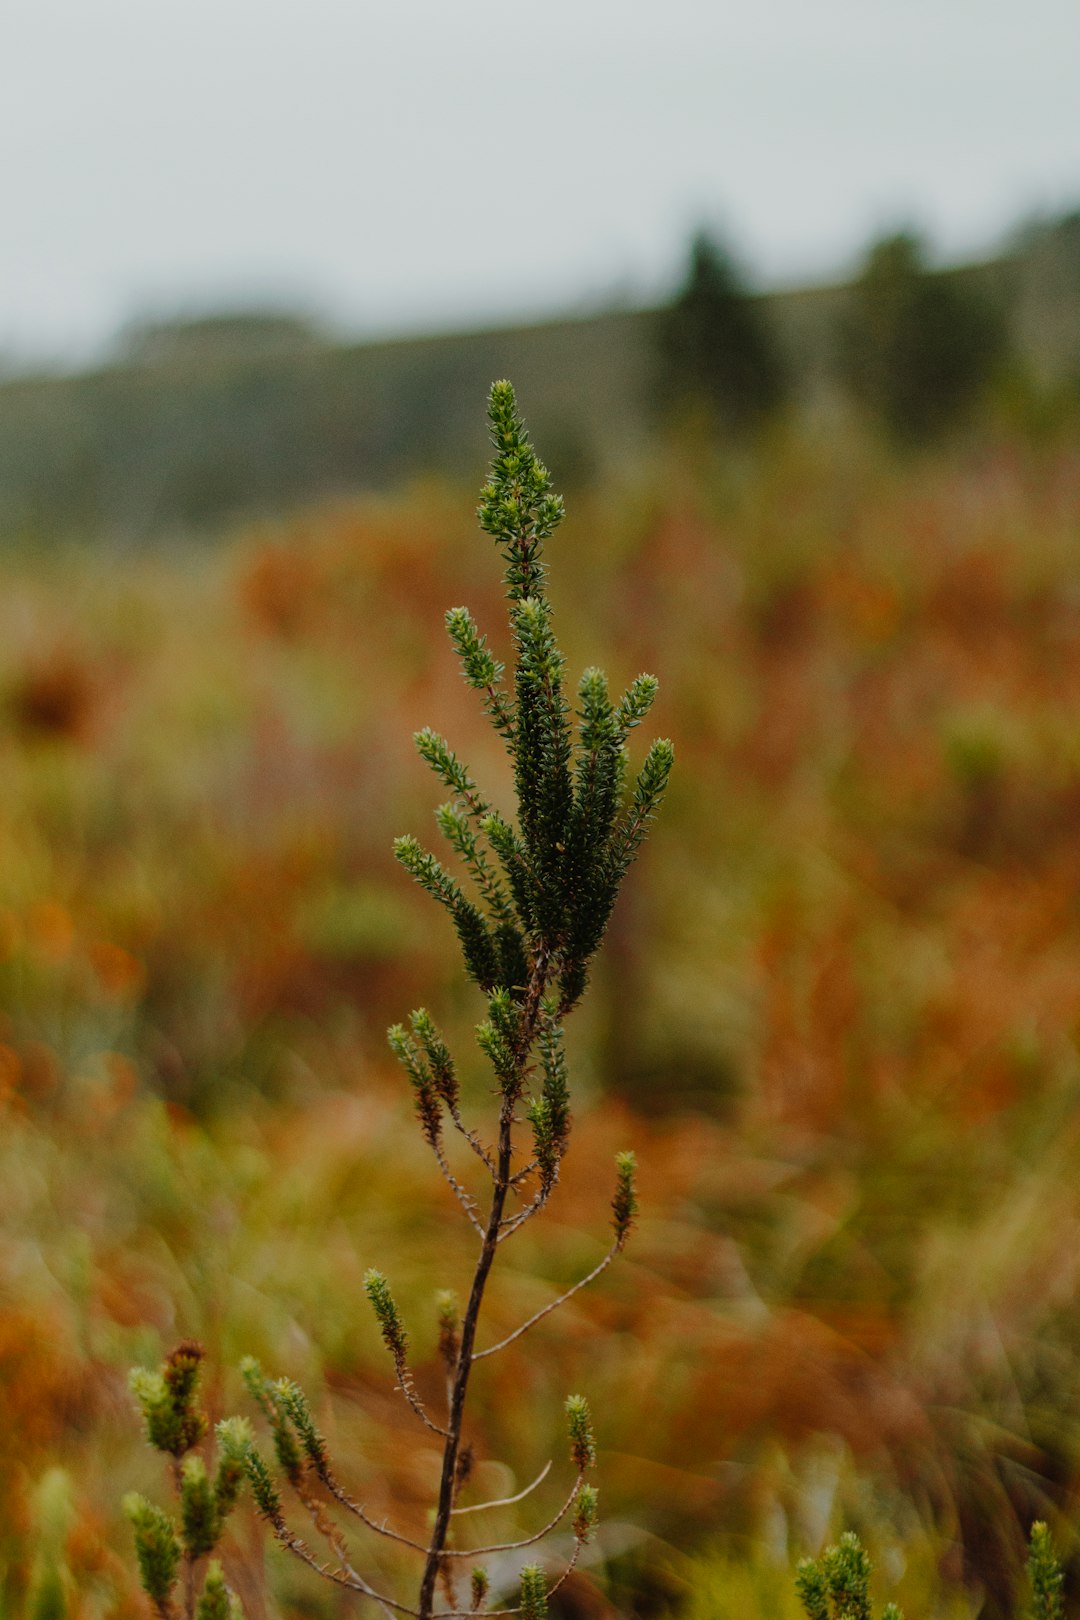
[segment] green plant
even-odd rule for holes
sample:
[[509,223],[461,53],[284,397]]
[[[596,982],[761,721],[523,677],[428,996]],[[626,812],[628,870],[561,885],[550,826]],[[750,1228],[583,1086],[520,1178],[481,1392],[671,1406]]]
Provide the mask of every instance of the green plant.
[[225,1586],[220,1565],[204,1562],[217,1546],[244,1483],[248,1453],[254,1439],[250,1424],[244,1418],[230,1418],[216,1426],[217,1462],[211,1475],[201,1449],[209,1427],[205,1413],[195,1404],[203,1349],[192,1340],[180,1344],[157,1371],[134,1369],[130,1386],[142,1413],[149,1443],[170,1458],[170,1467],[180,1512],[179,1526],[167,1513],[135,1492],[124,1498],[124,1509],[132,1525],[141,1581],[161,1620],[172,1620],[176,1613],[174,1593],[181,1586],[185,1620],[227,1620],[235,1611],[235,1600]]
[[1047,1525],[1037,1520],[1031,1527],[1027,1565],[1027,1574],[1031,1597],[1030,1610],[1031,1620],[1063,1620],[1062,1590],[1064,1577]]
[[[874,1567],[858,1536],[848,1531],[824,1551],[819,1560],[805,1559],[798,1566],[795,1583],[807,1620],[873,1620],[868,1581]],[[1027,1612],[1030,1620],[1063,1620],[1062,1588],[1065,1578],[1046,1523],[1037,1520],[1031,1527],[1026,1571],[1030,1597]],[[891,1602],[882,1608],[882,1620],[903,1620],[902,1611]]]
[[[271,1428],[277,1467],[331,1550],[334,1562],[324,1565],[289,1525],[276,1476],[236,1418],[218,1428],[223,1460],[213,1486],[197,1449],[206,1426],[192,1404],[196,1365],[179,1350],[161,1372],[134,1375],[151,1443],[171,1456],[184,1520],[180,1531],[141,1498],[130,1501],[143,1582],[162,1616],[171,1615],[175,1587],[184,1580],[186,1616],[193,1613],[197,1566],[216,1546],[228,1506],[221,1501],[220,1468],[240,1455],[259,1510],[284,1548],[332,1582],[380,1601],[385,1611],[431,1620],[440,1583],[447,1600],[439,1619],[482,1611],[491,1584],[483,1556],[532,1546],[569,1517],[574,1539],[571,1569],[597,1521],[597,1493],[587,1479],[596,1459],[588,1404],[576,1394],[566,1401],[573,1485],[542,1531],[517,1542],[463,1549],[453,1544],[452,1521],[468,1471],[463,1435],[470,1375],[477,1360],[503,1351],[606,1268],[626,1244],[637,1210],[632,1153],[616,1157],[611,1247],[589,1274],[499,1342],[476,1348],[485,1289],[499,1248],[543,1209],[557,1183],[573,1125],[562,1029],[580,1000],[619,888],[663,797],[674,754],[667,739],[654,742],[628,792],[626,739],[648,714],[658,688],[654,676],[640,675],[613,701],[601,670],[588,669],[578,685],[575,729],[545,584],[544,549],[564,511],[528,439],[508,382],[491,390],[489,417],[496,455],[479,507],[480,524],[502,551],[515,664],[510,681],[466,608],[451,609],[445,619],[466,683],[477,691],[512,763],[517,803],[516,821],[494,808],[445,739],[426,728],[415,738],[421,755],[451,794],[435,817],[475,894],[410,835],[396,840],[396,856],[413,878],[448,912],[468,973],[488,1000],[476,1039],[494,1074],[498,1104],[492,1145],[465,1119],[457,1066],[430,1013],[421,1007],[389,1031],[389,1043],[409,1078],[418,1124],[480,1245],[464,1311],[459,1315],[449,1293],[437,1299],[440,1351],[448,1381],[447,1412],[437,1417],[423,1402],[411,1375],[408,1334],[385,1276],[372,1268],[364,1283],[404,1399],[443,1447],[440,1482],[429,1542],[419,1543],[374,1520],[343,1486],[302,1391],[290,1380],[268,1381],[253,1360],[242,1368],[248,1388]],[[414,1606],[378,1592],[356,1570],[332,1509],[343,1510],[369,1530],[421,1554],[422,1572]],[[519,1606],[494,1612],[541,1620],[549,1594],[544,1571],[532,1564],[521,1571]],[[447,1137],[458,1136],[487,1191],[483,1206],[451,1159]],[[226,1602],[219,1573],[206,1577],[200,1613]],[[471,1564],[470,1599],[462,1608],[454,1575]]]
[[[808,1620],[871,1620],[872,1612],[869,1593],[869,1579],[872,1567],[868,1554],[855,1534],[846,1531],[835,1545],[827,1547],[820,1560],[805,1559],[799,1564],[796,1576],[796,1587]],[[882,1612],[882,1620],[904,1620],[895,1604],[887,1604]]]

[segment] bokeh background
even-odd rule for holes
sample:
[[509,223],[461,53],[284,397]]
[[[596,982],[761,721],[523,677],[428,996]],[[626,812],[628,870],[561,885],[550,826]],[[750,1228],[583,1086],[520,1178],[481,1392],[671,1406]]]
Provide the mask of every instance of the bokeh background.
[[[498,558],[471,516],[487,455],[482,406],[491,379],[507,374],[569,509],[550,551],[553,599],[571,667],[660,674],[656,727],[676,740],[678,767],[662,822],[626,889],[572,1040],[578,1129],[559,1199],[508,1251],[491,1295],[489,1333],[508,1331],[601,1257],[611,1153],[632,1146],[643,1166],[641,1228],[621,1265],[476,1377],[472,1426],[482,1495],[519,1489],[557,1448],[562,1396],[584,1386],[597,1412],[605,1524],[590,1563],[560,1595],[565,1616],[793,1616],[792,1563],[849,1526],[873,1549],[878,1591],[916,1615],[1017,1613],[1026,1528],[1041,1515],[1073,1561],[1080,1447],[1080,133],[1074,98],[1080,27],[1072,4],[930,5],[547,5],[542,16],[477,1],[394,6],[11,2],[0,19],[6,239],[0,309],[0,1614],[46,1620],[142,1615],[120,1496],[168,1494],[126,1394],[126,1372],[192,1335],[205,1343],[212,1413],[246,1409],[236,1366],[246,1352],[305,1383],[358,1493],[421,1530],[438,1460],[395,1398],[360,1279],[375,1264],[393,1280],[431,1388],[435,1290],[466,1284],[473,1246],[415,1128],[383,1031],[423,1001],[468,1053],[480,1000],[463,982],[450,932],[391,860],[393,834],[429,835],[437,793],[409,739],[430,722],[498,789],[506,771],[441,634],[444,609],[463,601],[505,646]],[[342,1615],[348,1601],[287,1564],[242,1514],[225,1564],[252,1617]],[[477,1060],[468,1107],[489,1106]]]

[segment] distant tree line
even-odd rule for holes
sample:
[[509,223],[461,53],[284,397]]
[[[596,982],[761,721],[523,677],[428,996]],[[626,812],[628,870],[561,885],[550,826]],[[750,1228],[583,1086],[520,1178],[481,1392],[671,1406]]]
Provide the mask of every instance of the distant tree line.
[[[961,275],[930,268],[925,243],[914,233],[902,232],[877,241],[869,251],[834,332],[835,372],[852,400],[899,444],[923,444],[969,419],[1007,359],[1009,347],[1007,309]],[[769,298],[752,296],[724,245],[704,232],[693,239],[685,281],[657,325],[657,400],[663,414],[673,419],[690,409],[708,415],[719,432],[745,437],[754,434],[791,403],[797,381],[776,337]]]
[[515,375],[560,479],[571,486],[639,462],[658,433],[690,425],[717,441],[752,442],[775,421],[798,419],[821,404],[877,429],[901,449],[921,447],[972,422],[989,403],[1028,432],[1069,427],[1080,417],[1080,219],[1080,214],[1029,229],[998,260],[957,270],[938,270],[919,236],[904,232],[874,243],[850,286],[754,295],[726,247],[704,233],[693,239],[682,285],[667,305],[518,327],[416,339],[344,344],[294,315],[254,310],[129,327],[112,361],[89,373],[0,378],[0,536],[47,540],[58,533],[141,537],[203,531],[425,476],[479,471],[486,447],[472,428],[472,403],[499,375]]

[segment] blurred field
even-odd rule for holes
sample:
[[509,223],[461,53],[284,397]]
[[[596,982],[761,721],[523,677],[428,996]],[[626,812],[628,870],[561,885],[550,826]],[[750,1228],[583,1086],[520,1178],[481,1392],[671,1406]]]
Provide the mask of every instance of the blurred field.
[[[633,484],[580,494],[552,548],[553,593],[573,671],[600,661],[616,683],[653,668],[663,682],[655,728],[676,738],[678,771],[668,810],[624,898],[576,1036],[578,1136],[555,1209],[510,1247],[492,1296],[488,1336],[509,1330],[603,1253],[610,1154],[631,1145],[643,1164],[644,1219],[626,1260],[475,1382],[478,1486],[492,1496],[530,1480],[553,1450],[563,1394],[584,1386],[598,1414],[604,1530],[595,1567],[568,1588],[568,1613],[792,1614],[787,1563],[848,1524],[876,1549],[880,1589],[915,1614],[1007,1608],[1029,1519],[1049,1516],[1068,1551],[1080,1482],[1080,1061],[1080,440],[1037,450],[1005,439],[899,466],[856,439],[812,445],[782,436],[721,463],[675,451]],[[422,1529],[437,1459],[397,1406],[359,1278],[374,1263],[391,1276],[420,1349],[434,1346],[433,1290],[464,1281],[472,1260],[383,1046],[384,1026],[423,1000],[466,1044],[481,1003],[462,983],[449,930],[391,861],[393,834],[430,835],[438,788],[411,751],[410,732],[433,723],[497,790],[506,774],[438,631],[445,608],[462,601],[501,635],[498,560],[471,520],[473,491],[432,485],[187,549],[10,551],[0,557],[0,1107],[0,1556],[5,1614],[137,1614],[122,1491],[164,1492],[124,1389],[127,1368],[194,1334],[209,1346],[214,1414],[244,1408],[235,1365],[245,1351],[304,1381],[370,1505]],[[337,1614],[336,1599],[280,1564],[250,1521],[230,1547],[231,1577],[255,1615]]]

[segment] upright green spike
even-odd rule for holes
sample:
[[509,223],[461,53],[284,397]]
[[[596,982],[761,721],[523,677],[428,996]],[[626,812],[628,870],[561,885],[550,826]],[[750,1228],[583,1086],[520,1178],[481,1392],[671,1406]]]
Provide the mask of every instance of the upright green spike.
[[224,1574],[220,1563],[215,1560],[208,1565],[201,1596],[197,1604],[195,1620],[244,1620],[237,1597],[225,1583]]
[[638,1211],[635,1180],[636,1170],[636,1156],[631,1152],[621,1152],[616,1157],[617,1180],[615,1194],[612,1201],[612,1224],[619,1249],[623,1247],[632,1228]]
[[547,1586],[542,1570],[537,1565],[527,1565],[520,1571],[520,1585],[519,1612],[521,1620],[545,1620],[547,1613]]
[[596,1455],[589,1405],[585,1397],[580,1395],[572,1395],[565,1401],[565,1410],[568,1422],[571,1460],[581,1472],[595,1465]]
[[808,1620],[829,1620],[828,1585],[822,1565],[811,1559],[805,1559],[798,1563],[795,1580],[796,1589]]
[[134,1530],[137,1562],[142,1586],[157,1608],[159,1615],[168,1616],[171,1595],[176,1584],[181,1555],[181,1545],[174,1526],[168,1516],[136,1492],[124,1497],[123,1508]]
[[203,1458],[197,1454],[186,1456],[181,1464],[180,1483],[180,1497],[182,1532],[185,1551],[190,1559],[197,1560],[212,1551],[219,1537],[221,1525],[214,1491]]
[[220,1422],[214,1429],[219,1451],[217,1471],[214,1482],[214,1497],[219,1518],[222,1522],[235,1505],[238,1499],[245,1475],[245,1458],[254,1443],[254,1435],[250,1422],[244,1417],[231,1417]]
[[407,1354],[408,1338],[385,1276],[375,1268],[370,1268],[363,1278],[364,1289],[375,1313],[384,1341],[396,1363],[404,1362]]
[[871,1571],[870,1559],[858,1538],[853,1532],[844,1532],[836,1545],[827,1549],[822,1561],[834,1620],[870,1620],[869,1578]]
[[1031,1526],[1027,1572],[1031,1593],[1031,1620],[1063,1620],[1062,1592],[1064,1577],[1047,1524],[1037,1520]]

